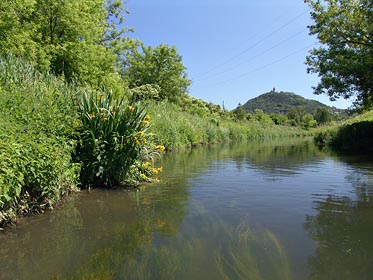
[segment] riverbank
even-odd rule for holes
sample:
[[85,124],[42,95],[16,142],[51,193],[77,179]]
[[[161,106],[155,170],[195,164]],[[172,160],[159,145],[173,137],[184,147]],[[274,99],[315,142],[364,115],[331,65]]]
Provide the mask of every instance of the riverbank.
[[317,145],[326,147],[330,147],[334,149],[345,151],[361,153],[373,153],[373,146],[372,142],[373,136],[373,110],[371,110],[348,120],[339,125],[335,125],[317,129],[315,132],[314,140]]
[[95,186],[111,187],[125,182],[126,184],[149,180],[160,171],[162,167],[153,167],[153,159],[161,154],[163,149],[172,150],[185,147],[230,141],[241,141],[310,135],[310,132],[298,128],[269,125],[256,120],[235,120],[232,114],[216,105],[211,104],[185,96],[183,102],[184,106],[166,101],[146,100],[132,104],[128,103],[129,98],[73,84],[68,84],[62,79],[48,73],[41,73],[28,63],[10,57],[0,60],[0,105],[1,109],[0,128],[0,228],[16,223],[17,217],[53,209],[61,199],[74,190]]

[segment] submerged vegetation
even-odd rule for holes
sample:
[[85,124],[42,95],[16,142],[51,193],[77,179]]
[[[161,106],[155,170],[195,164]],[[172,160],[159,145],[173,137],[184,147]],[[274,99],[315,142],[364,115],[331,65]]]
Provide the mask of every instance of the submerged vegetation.
[[62,197],[78,187],[102,186],[109,187],[151,180],[162,168],[154,166],[154,159],[158,157],[165,148],[170,149],[231,140],[241,140],[296,136],[303,134],[301,130],[269,126],[256,120],[241,122],[236,121],[233,114],[208,103],[185,96],[183,100],[188,106],[183,107],[176,103],[150,99],[129,103],[131,99],[131,91],[124,95],[73,83],[68,84],[64,80],[46,72],[41,72],[26,62],[10,57],[0,59],[1,78],[0,83],[0,105],[2,109],[0,123],[1,158],[0,221],[1,226],[14,222],[19,215],[51,209],[60,201]]
[[[150,47],[125,35],[129,28],[118,29],[123,23],[126,10],[120,0],[81,0],[79,4],[66,1],[57,4],[52,1],[27,1],[23,3],[5,0],[0,2],[0,105],[1,109],[0,130],[0,227],[15,221],[17,216],[54,207],[62,197],[78,187],[85,188],[100,186],[112,187],[152,180],[163,168],[155,165],[155,159],[166,149],[170,150],[190,146],[236,140],[242,141],[311,135],[315,125],[330,122],[329,112],[321,109],[312,115],[300,107],[289,111],[286,116],[274,113],[269,115],[257,108],[253,113],[247,113],[240,107],[230,112],[217,105],[188,96],[188,88],[191,82],[175,46],[162,45]],[[346,125],[340,132],[339,140],[330,140],[337,145],[350,145],[351,141],[363,147],[370,146],[369,141],[371,128],[370,123]],[[333,132],[327,132],[324,139],[336,139]],[[356,136],[350,141],[345,136],[352,133]],[[367,131],[360,135],[354,131]]]

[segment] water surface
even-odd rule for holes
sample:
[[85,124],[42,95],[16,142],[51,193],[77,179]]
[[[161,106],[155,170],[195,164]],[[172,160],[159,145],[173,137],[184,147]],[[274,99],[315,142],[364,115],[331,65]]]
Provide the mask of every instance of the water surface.
[[138,191],[123,190],[82,192],[54,211],[22,220],[17,227],[0,234],[0,279],[351,279],[371,279],[373,272],[373,170],[372,159],[367,157],[341,156],[319,150],[308,141],[292,141],[221,145],[195,149],[180,153],[169,154],[158,164],[164,167],[158,184],[142,186]]

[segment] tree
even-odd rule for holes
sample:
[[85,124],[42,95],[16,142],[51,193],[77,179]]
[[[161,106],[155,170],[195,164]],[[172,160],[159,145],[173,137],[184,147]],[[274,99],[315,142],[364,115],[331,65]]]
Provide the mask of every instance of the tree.
[[320,124],[323,124],[331,122],[331,115],[328,109],[326,108],[318,108],[315,113],[314,115],[314,119]]
[[295,107],[291,107],[287,114],[287,118],[289,119],[291,124],[294,126],[298,126],[302,124],[302,118],[306,113],[306,108],[303,106],[297,106]]
[[64,76],[68,81],[75,80],[88,83],[95,86],[104,85],[108,87],[120,81],[120,75],[115,65],[116,59],[113,47],[125,30],[117,30],[114,21],[122,22],[121,14],[124,9],[120,0],[82,0],[78,1],[66,0],[1,0],[0,5],[0,55],[7,55],[11,53],[16,56],[24,58],[35,65],[41,70],[51,70],[54,74]]
[[368,107],[373,106],[373,13],[371,0],[329,0],[325,1],[315,0],[305,0],[312,10],[311,15],[315,23],[309,27],[310,35],[316,35],[322,46],[312,49],[306,60],[309,73],[317,73],[321,79],[318,85],[314,88],[315,94],[327,93],[332,101],[342,97],[346,99],[356,96],[356,106]]
[[270,117],[276,125],[284,125],[288,124],[289,120],[285,115],[281,114],[272,113],[271,115],[270,113]]
[[244,109],[243,108],[241,103],[239,103],[236,109],[233,110],[233,115],[236,120],[241,120],[245,119],[246,115],[246,113]]
[[173,102],[176,102],[182,98],[186,93],[191,82],[187,77],[185,66],[182,63],[182,57],[178,54],[175,46],[171,47],[167,45],[160,45],[154,48],[145,46],[139,42],[133,45],[131,49],[124,54],[124,57],[120,63],[121,65],[123,79],[127,81],[130,89],[148,84],[158,85],[160,87],[159,96],[163,100],[167,99]]
[[317,122],[316,122],[311,114],[304,114],[301,119],[301,124],[305,129],[309,129],[316,126],[317,124]]

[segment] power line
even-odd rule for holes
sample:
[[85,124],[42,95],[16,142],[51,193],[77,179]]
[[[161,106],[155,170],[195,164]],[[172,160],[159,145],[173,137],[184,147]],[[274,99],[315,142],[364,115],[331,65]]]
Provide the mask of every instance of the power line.
[[198,82],[210,79],[215,77],[226,73],[236,69],[236,67],[243,64],[254,60],[262,56],[272,50],[301,34],[305,32],[304,31],[307,29],[302,29],[302,30],[290,36],[276,44],[269,48],[264,50],[258,54],[252,57],[247,60],[244,60],[234,64],[233,67],[231,67],[229,68],[216,73],[213,73],[210,75],[205,76],[205,78],[196,79],[195,81]]
[[218,82],[217,82],[213,84],[205,86],[214,86],[228,83],[233,81],[238,80],[246,76],[251,74],[262,70],[280,62],[303,51],[306,49],[308,49],[317,44],[318,43],[313,43],[311,44],[306,46],[293,52],[278,59],[273,61],[272,62],[256,68],[250,71],[244,73],[235,77]]
[[241,56],[260,44],[275,34],[289,25],[305,14],[310,10],[306,8],[306,10],[296,16],[289,21],[282,25],[281,26],[270,33],[263,38],[248,47],[242,51],[229,58],[221,63],[213,67],[198,76],[203,76],[229,63],[233,60]]

